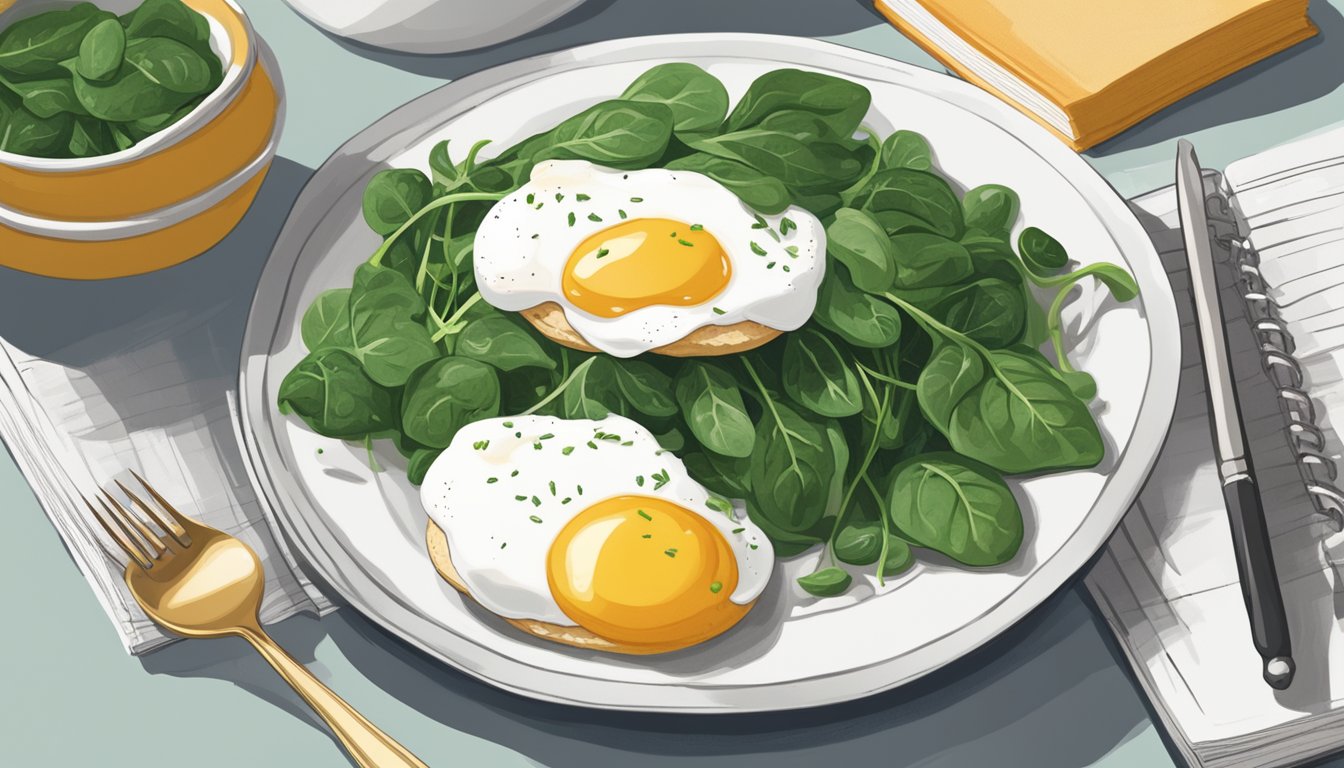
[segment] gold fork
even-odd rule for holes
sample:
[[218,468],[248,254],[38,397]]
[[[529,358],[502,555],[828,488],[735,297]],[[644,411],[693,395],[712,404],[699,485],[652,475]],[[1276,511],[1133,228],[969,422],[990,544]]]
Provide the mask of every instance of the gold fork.
[[150,618],[175,633],[194,638],[235,636],[245,638],[326,722],[358,764],[367,768],[396,768],[402,766],[426,767],[419,759],[359,714],[280,647],[261,628],[258,612],[264,587],[263,567],[254,552],[237,538],[183,516],[138,474],[131,472],[160,509],[148,504],[119,481],[115,483],[132,503],[130,510],[105,490],[97,499],[101,512],[85,497],[84,502],[104,529],[131,560],[123,575],[132,595]]

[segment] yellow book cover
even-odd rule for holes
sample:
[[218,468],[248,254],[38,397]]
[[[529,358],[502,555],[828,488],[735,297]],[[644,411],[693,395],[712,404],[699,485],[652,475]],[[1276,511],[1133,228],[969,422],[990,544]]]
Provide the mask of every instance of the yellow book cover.
[[1316,29],[1307,16],[1307,0],[985,0],[876,0],[876,7],[900,29],[956,73],[1012,102],[1080,151],[1110,137],[1177,100],[1237,70],[1316,34]]

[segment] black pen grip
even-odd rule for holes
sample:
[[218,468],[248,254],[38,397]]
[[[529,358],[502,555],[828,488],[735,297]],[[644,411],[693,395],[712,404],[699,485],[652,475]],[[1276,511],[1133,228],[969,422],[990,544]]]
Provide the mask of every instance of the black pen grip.
[[1223,491],[1228,513],[1241,588],[1248,612],[1254,644],[1265,663],[1265,679],[1273,688],[1285,689],[1291,682],[1295,669],[1291,656],[1291,646],[1278,579],[1259,492],[1252,477],[1244,475],[1224,484]]

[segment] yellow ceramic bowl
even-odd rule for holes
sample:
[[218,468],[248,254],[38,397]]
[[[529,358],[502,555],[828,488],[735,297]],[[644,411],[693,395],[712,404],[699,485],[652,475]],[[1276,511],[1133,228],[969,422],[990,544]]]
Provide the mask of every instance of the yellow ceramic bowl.
[[[183,0],[210,20],[212,45],[224,63],[224,82],[185,118],[127,150],[95,158],[45,159],[0,152],[0,264],[32,273],[72,279],[97,279],[138,274],[182,262],[208,249],[229,232],[247,210],[274,155],[282,93],[273,79],[274,66],[258,56],[262,47],[243,12],[230,0]],[[71,3],[46,0],[19,0],[0,15],[0,28],[33,14]],[[97,5],[120,14],[138,6],[140,0],[101,0]]]

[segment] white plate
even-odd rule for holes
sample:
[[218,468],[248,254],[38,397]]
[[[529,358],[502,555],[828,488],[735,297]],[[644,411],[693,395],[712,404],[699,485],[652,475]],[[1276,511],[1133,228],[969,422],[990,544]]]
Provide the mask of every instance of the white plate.
[[[953,661],[999,634],[1064,584],[1102,545],[1141,487],[1170,424],[1179,372],[1179,331],[1172,293],[1154,248],[1124,203],[1084,161],[1028,119],[963,81],[832,44],[797,38],[734,34],[664,36],[606,42],[513,63],[461,79],[403,106],[352,139],[317,172],[296,203],[261,279],[243,346],[240,405],[241,429],[255,479],[296,552],[330,589],[391,632],[465,672],[525,696],[602,708],[691,712],[791,709],[843,701],[898,686]],[[788,576],[808,567],[808,554],[782,566],[766,593],[742,624],[718,639],[672,655],[636,658],[575,650],[527,638],[464,600],[436,575],[424,547],[425,515],[392,450],[378,454],[387,471],[374,473],[362,448],[322,438],[275,410],[278,383],[305,352],[297,329],[303,311],[321,290],[349,286],[353,270],[379,243],[360,218],[360,195],[369,176],[388,165],[426,168],[429,148],[446,137],[462,152],[480,137],[505,147],[602,99],[613,97],[648,66],[669,61],[692,61],[723,79],[735,100],[755,76],[781,66],[801,66],[850,78],[871,88],[874,106],[866,121],[884,134],[898,126],[927,135],[943,171],[964,186],[1000,181],[1021,192],[1023,220],[1051,231],[1082,262],[1124,263],[1141,285],[1141,299],[1119,306],[1099,292],[1085,293],[1072,314],[1073,359],[1096,377],[1100,389],[1097,413],[1109,451],[1098,469],[1045,476],[1012,485],[1024,505],[1028,531],[1020,555],[1005,567],[976,571],[925,562],[880,590],[865,577],[846,596],[818,601],[799,593]]]

